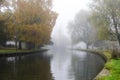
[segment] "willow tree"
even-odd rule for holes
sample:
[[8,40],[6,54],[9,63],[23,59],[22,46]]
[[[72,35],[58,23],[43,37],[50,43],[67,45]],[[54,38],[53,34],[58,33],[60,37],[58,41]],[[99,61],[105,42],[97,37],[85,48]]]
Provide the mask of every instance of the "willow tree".
[[71,38],[73,44],[76,44],[82,41],[86,43],[88,49],[88,46],[94,42],[96,37],[96,33],[94,29],[91,25],[88,19],[89,17],[89,12],[84,10],[82,10],[78,13],[77,13],[72,23],[71,21],[70,24],[69,23],[68,28]]
[[109,34],[115,35],[119,43],[120,46],[120,35],[119,31],[120,25],[120,0],[114,0],[116,1],[112,0],[94,0],[94,2],[92,4],[92,9],[93,13],[92,14],[92,18],[91,18],[94,25],[96,27],[102,32],[99,33],[105,33],[104,35],[105,37],[109,37],[111,35]]
[[13,11],[14,11],[10,21],[9,24],[9,29],[13,39],[14,39],[14,35],[20,43],[22,41],[32,43],[36,45],[36,46],[48,43],[50,39],[50,35],[53,27],[54,27],[57,16],[57,13],[53,12],[52,9],[52,0],[13,0],[12,3]]

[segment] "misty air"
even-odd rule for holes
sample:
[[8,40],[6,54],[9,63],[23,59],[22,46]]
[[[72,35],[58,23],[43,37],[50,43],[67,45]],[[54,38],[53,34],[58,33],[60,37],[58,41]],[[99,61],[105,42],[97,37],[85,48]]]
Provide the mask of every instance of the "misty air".
[[0,0],[0,80],[120,80],[120,63],[119,65],[120,59],[120,0],[114,0],[116,1],[110,0]]

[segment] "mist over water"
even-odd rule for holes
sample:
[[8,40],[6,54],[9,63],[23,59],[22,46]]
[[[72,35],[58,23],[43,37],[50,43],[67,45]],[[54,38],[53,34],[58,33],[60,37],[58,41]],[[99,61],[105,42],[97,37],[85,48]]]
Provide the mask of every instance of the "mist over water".
[[57,47],[60,48],[67,48],[71,47],[71,43],[70,34],[68,32],[67,26],[70,21],[73,20],[77,13],[82,9],[88,10],[87,4],[88,6],[89,1],[85,0],[54,0],[53,3],[53,10],[57,12],[58,13],[58,17],[56,21],[56,23],[51,34],[52,41],[54,42],[54,47],[57,48]]
[[53,30],[52,39],[53,43],[54,43],[53,47],[64,49],[65,48],[69,48],[71,44],[70,37],[70,36],[67,31],[66,26],[66,25],[59,24],[59,23],[60,22],[56,23],[56,25]]

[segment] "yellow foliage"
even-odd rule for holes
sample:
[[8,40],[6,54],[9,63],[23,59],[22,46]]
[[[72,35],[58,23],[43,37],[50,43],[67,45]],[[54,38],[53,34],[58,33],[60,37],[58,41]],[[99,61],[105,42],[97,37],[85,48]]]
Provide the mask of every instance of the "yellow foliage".
[[16,0],[18,1],[13,0],[13,5],[12,5],[14,8],[14,12],[12,17],[8,24],[9,26],[9,28],[7,28],[11,31],[9,31],[11,35],[14,39],[14,36],[17,36],[19,40],[26,41],[24,42],[29,42],[33,43],[37,45],[41,44],[45,44],[49,42],[50,38],[50,35],[53,27],[54,27],[57,16],[57,13],[56,13],[51,10],[52,4],[52,0]]

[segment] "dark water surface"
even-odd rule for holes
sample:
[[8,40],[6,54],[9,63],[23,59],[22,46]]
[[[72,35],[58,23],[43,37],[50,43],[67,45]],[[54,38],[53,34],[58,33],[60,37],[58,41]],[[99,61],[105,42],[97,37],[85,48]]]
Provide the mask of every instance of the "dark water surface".
[[[63,50],[49,50],[49,51],[37,53],[38,54],[33,54],[22,56],[12,57],[8,57],[0,58],[0,80],[92,80],[100,71],[103,67],[105,62],[104,61],[100,56],[93,54],[79,51]],[[53,55],[52,56],[52,57],[49,56]]]

